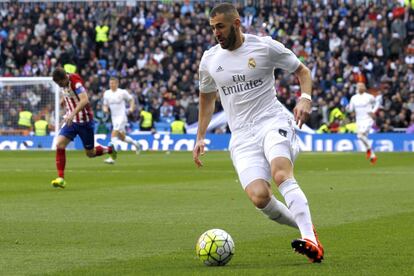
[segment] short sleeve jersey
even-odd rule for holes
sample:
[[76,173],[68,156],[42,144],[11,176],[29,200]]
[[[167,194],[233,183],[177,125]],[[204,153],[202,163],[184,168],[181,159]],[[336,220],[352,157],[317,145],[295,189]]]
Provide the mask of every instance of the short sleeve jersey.
[[113,120],[120,120],[125,118],[127,113],[126,112],[126,103],[130,101],[133,97],[129,94],[127,90],[122,89],[118,88],[114,93],[112,90],[106,90],[104,93],[103,103],[109,107],[111,114],[112,121]]
[[373,109],[375,105],[375,97],[370,94],[365,92],[361,94],[358,93],[352,96],[350,102],[350,109],[351,111],[355,111],[356,121],[357,124],[368,120],[372,120],[371,116],[368,114],[373,111]]
[[219,44],[204,52],[203,56],[200,63],[199,73],[200,77],[200,93],[219,92],[221,101],[228,120],[229,126],[232,131],[243,127],[246,123],[260,120],[269,117],[277,116],[282,111],[282,107],[276,97],[274,71],[277,67],[292,73],[297,69],[300,64],[299,60],[293,53],[282,44],[274,40],[270,37],[261,37],[254,35],[244,34],[245,39],[242,45],[235,50],[231,51],[223,49]]

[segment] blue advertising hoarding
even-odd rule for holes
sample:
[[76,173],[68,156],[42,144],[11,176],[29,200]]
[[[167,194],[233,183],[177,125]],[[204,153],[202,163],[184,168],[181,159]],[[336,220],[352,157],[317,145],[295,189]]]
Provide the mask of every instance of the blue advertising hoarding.
[[[311,134],[299,133],[299,143],[302,151],[335,152],[341,152],[364,151],[363,147],[354,134]],[[155,134],[145,134],[131,135],[133,139],[138,140],[143,150],[164,151],[175,151],[180,150],[185,151],[189,151],[193,149],[195,142],[196,135],[180,135],[162,134],[159,133]],[[399,151],[414,152],[414,134],[390,133],[380,133],[378,134],[372,134],[368,137],[372,143],[374,150],[380,152],[392,152]],[[0,136],[0,150],[13,150],[54,149],[54,136],[49,136],[42,137],[34,136]],[[211,134],[206,136],[206,142],[207,150],[227,150],[230,138],[230,134]],[[110,139],[110,135],[98,134],[94,136],[96,144],[107,145]],[[81,141],[77,138],[74,142],[69,145],[67,149],[83,149]],[[116,147],[120,150],[126,150],[131,149],[131,146],[122,142],[117,142]]]

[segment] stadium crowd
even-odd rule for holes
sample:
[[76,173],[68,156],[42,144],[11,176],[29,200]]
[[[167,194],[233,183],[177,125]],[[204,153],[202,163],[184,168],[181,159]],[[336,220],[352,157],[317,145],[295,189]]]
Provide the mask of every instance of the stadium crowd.
[[[111,75],[120,79],[120,87],[128,89],[136,98],[139,108],[136,115],[130,118],[132,123],[138,121],[140,109],[151,113],[155,122],[169,123],[177,116],[191,124],[197,121],[198,89],[198,66],[203,52],[215,43],[209,26],[208,13],[214,3],[209,1],[164,1],[155,2],[136,2],[136,6],[125,5],[129,1],[82,3],[77,2],[53,3],[0,3],[0,76],[7,77],[27,76],[50,76],[55,67],[62,65],[70,72],[77,71],[84,79],[96,117],[105,132],[106,117],[102,111],[102,97]],[[273,1],[269,0],[253,1],[246,0],[238,4],[244,32],[270,36],[286,45],[312,70],[314,107],[308,125],[319,132],[348,132],[346,125],[355,119],[344,109],[355,92],[356,82],[365,82],[370,92],[377,97],[380,107],[376,114],[376,128],[380,133],[404,129],[414,132],[414,1],[392,1],[388,0],[366,1]],[[9,89],[0,89],[0,126],[14,127],[16,114],[21,109],[33,108],[33,93],[23,91],[18,98]],[[297,78],[281,71],[275,71],[275,83],[280,101],[291,111],[300,93]],[[222,108],[218,102],[217,111]],[[225,131],[217,128],[216,132]]]

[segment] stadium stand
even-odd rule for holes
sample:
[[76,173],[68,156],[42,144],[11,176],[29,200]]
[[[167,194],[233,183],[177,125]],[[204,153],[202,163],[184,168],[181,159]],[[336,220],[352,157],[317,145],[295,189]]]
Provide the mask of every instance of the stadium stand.
[[[202,52],[215,43],[208,24],[208,14],[213,1],[165,1],[155,2],[118,1],[114,2],[40,2],[14,1],[0,4],[0,76],[50,76],[54,68],[60,65],[80,73],[85,79],[95,114],[102,105],[102,92],[107,89],[109,76],[119,76],[120,86],[133,92],[139,107],[152,112],[157,126],[162,127],[177,114],[188,122],[197,117],[194,107],[198,101],[198,78],[197,71]],[[382,104],[376,119],[376,127],[378,132],[401,131],[413,126],[414,102],[414,11],[412,6],[404,6],[404,1],[379,0],[375,1],[331,1],[246,1],[239,1],[239,8],[245,32],[271,36],[285,44],[312,70],[314,107],[309,125],[315,130],[327,125],[327,132],[338,128],[328,127],[333,124],[345,125],[354,119],[345,112],[345,107],[354,93],[356,82],[363,81]],[[291,111],[300,92],[298,82],[293,76],[277,70],[274,75],[280,101]],[[7,124],[13,127],[19,107],[11,99],[12,91],[0,90],[0,127]],[[32,93],[22,93],[20,103],[28,106]],[[333,110],[342,112],[340,120],[331,114]],[[139,109],[136,116],[131,116],[131,123],[139,117]],[[217,104],[217,112],[222,108]]]

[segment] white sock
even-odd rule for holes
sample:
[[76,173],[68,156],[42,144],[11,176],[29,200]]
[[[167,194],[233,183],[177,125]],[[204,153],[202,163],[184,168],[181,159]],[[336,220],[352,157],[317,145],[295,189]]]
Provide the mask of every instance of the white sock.
[[115,145],[115,143],[119,140],[118,137],[111,137],[111,143]]
[[370,158],[372,158],[376,157],[375,153],[373,149],[374,148],[370,148],[371,153]]
[[299,228],[298,227],[294,219],[292,214],[286,206],[281,202],[276,199],[274,195],[273,196],[272,194],[271,199],[267,205],[263,209],[257,208],[261,211],[270,219],[277,222],[281,224],[284,224],[295,228]]
[[362,142],[366,148],[366,149],[371,151],[371,158],[374,158],[376,156],[374,151],[371,147],[369,143],[368,137],[364,135],[359,135],[358,137]]
[[287,205],[295,220],[295,221],[299,228],[302,237],[310,240],[317,244],[316,238],[313,231],[313,226],[310,212],[307,199],[305,195],[297,183],[295,179],[287,179],[279,186],[279,190],[285,199]]
[[358,137],[362,142],[368,151],[369,150],[371,149],[372,152],[372,150],[370,146],[368,138],[364,135],[358,135]]
[[133,146],[137,147],[136,141],[134,141],[131,137],[127,136],[126,135],[124,141],[128,143],[128,144],[135,145]]

